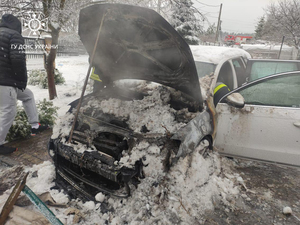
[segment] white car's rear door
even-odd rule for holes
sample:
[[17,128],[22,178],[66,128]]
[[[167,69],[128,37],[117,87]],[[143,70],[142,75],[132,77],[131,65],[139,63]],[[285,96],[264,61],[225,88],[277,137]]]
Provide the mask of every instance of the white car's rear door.
[[218,117],[217,131],[214,145],[223,153],[234,156],[238,156],[293,165],[300,165],[300,73],[293,72],[291,73],[271,76],[251,83],[234,91],[240,93],[244,98],[246,103],[243,109],[238,109],[230,106],[225,103],[219,103],[216,108]]

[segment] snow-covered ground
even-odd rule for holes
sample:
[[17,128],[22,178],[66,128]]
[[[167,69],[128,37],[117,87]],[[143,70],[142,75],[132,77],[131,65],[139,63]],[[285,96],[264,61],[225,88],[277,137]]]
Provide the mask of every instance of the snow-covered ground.
[[[68,104],[74,100],[80,97],[83,84],[84,84],[85,78],[89,67],[88,60],[88,55],[83,55],[77,56],[72,57],[66,56],[56,57],[56,67],[63,75],[65,79],[66,83],[63,85],[56,85],[56,89],[58,97],[53,100],[54,105],[60,108],[58,112],[58,116],[64,115],[69,108]],[[49,99],[48,89],[42,89],[36,86],[28,85],[27,87],[32,90],[35,96],[35,101],[40,101],[44,99],[44,98]],[[27,69],[29,70],[40,69],[44,69],[43,63],[43,59],[42,58],[38,59],[27,59]]]
[[298,59],[298,50],[294,47],[286,45],[281,46],[280,44],[271,44],[267,43],[265,44],[243,44],[242,43],[241,48],[247,51],[251,54],[253,58],[258,58],[262,59],[266,58],[273,59],[277,59],[280,51],[280,59],[290,60],[294,60]]
[[[281,47],[281,45],[276,44],[278,45],[273,44],[275,45],[265,44],[242,44],[241,47],[245,50],[254,50],[252,49],[257,50],[257,49],[264,50],[275,50],[279,51]],[[282,51],[292,51],[292,50],[294,47],[286,45],[283,45],[282,47]]]
[[[37,194],[49,192],[57,204],[65,204],[68,208],[61,208],[49,207],[64,224],[200,224],[204,222],[203,215],[209,210],[213,210],[216,204],[224,204],[231,210],[231,204],[239,193],[239,184],[243,184],[243,180],[238,174],[232,173],[225,159],[220,158],[216,152],[210,152],[208,156],[204,158],[201,153],[201,148],[196,150],[189,156],[180,159],[168,172],[164,172],[160,153],[161,149],[156,145],[144,141],[135,147],[139,154],[147,154],[147,162],[148,166],[144,168],[146,178],[142,180],[137,189],[133,189],[132,196],[126,199],[119,199],[100,193],[96,196],[97,202],[83,202],[79,199],[71,200],[61,191],[49,189],[54,186],[55,169],[53,164],[49,161],[24,169],[30,173],[26,184]],[[88,68],[88,56],[75,56],[71,57],[58,57],[56,61],[57,67],[67,81],[65,85],[56,85],[58,96],[53,102],[55,106],[59,107],[59,117],[64,116],[68,108],[67,104],[79,97]],[[34,92],[36,100],[48,99],[48,90],[32,86],[27,86]],[[43,68],[42,60],[28,60],[28,70]],[[155,113],[151,118],[153,125],[161,126],[162,118],[160,113]],[[12,189],[8,189],[0,198],[0,209],[2,208]],[[16,221],[22,221],[22,224],[28,224],[23,217],[15,216]],[[33,206],[28,206],[24,209],[36,211]],[[102,205],[111,210],[102,211]],[[159,107],[154,102],[153,106],[159,111]],[[67,214],[71,211],[76,213]]]

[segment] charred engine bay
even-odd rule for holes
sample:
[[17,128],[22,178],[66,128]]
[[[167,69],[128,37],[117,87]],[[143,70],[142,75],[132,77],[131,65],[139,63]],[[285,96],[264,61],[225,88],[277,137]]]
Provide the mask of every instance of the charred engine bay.
[[[144,178],[143,167],[149,165],[144,165],[145,155],[139,158],[130,156],[136,149],[137,144],[145,140],[149,143],[154,143],[160,147],[161,151],[161,159],[167,171],[172,163],[172,156],[176,155],[180,142],[171,138],[174,133],[196,116],[202,106],[200,106],[187,95],[173,89],[162,86],[157,86],[153,89],[146,85],[142,85],[133,89],[115,86],[102,89],[84,97],[76,124],[71,144],[67,144],[68,137],[63,135],[56,139],[52,139],[49,146],[50,152],[57,168],[57,185],[61,188],[66,189],[71,197],[77,197],[77,194],[90,200],[95,200],[94,196],[100,192],[119,197],[129,197],[132,187],[137,187],[140,181]],[[163,114],[161,120],[158,124],[151,118],[153,111]],[[172,124],[164,124],[164,113],[171,117]],[[75,111],[76,107],[76,102],[71,105],[70,113]],[[127,163],[122,163],[125,156],[127,156]]]

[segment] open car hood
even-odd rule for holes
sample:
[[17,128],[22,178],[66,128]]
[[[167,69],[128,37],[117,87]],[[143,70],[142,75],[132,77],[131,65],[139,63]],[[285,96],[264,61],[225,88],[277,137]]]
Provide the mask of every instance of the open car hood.
[[156,82],[179,90],[191,96],[195,100],[202,103],[201,91],[195,65],[192,54],[188,45],[183,39],[166,20],[153,10],[136,6],[117,4],[97,4],[85,8],[80,11],[79,26],[79,35],[89,55],[92,56],[99,29],[102,21],[102,24],[93,62],[101,71],[101,78],[108,78],[112,81],[123,79],[138,79]]

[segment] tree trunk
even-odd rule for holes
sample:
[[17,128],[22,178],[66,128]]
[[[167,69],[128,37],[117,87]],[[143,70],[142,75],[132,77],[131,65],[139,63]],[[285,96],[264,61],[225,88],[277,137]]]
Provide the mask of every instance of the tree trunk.
[[58,40],[59,34],[59,30],[57,29],[52,29],[51,33],[52,39],[52,43],[50,47],[50,52],[47,58],[46,67],[47,75],[48,79],[48,83],[49,99],[52,100],[57,96],[56,90],[54,77],[55,69],[55,60],[57,52]]

